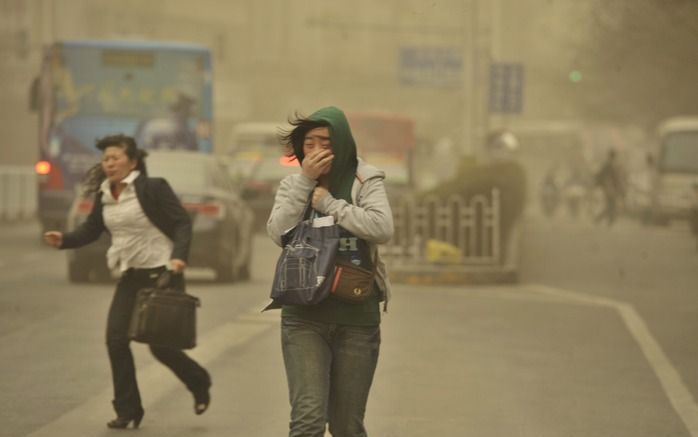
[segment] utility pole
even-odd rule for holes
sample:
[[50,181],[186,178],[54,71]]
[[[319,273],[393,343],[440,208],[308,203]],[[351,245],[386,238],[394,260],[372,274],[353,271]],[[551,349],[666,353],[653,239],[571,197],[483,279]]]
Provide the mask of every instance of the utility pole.
[[489,128],[489,110],[488,106],[489,72],[491,60],[492,18],[492,12],[496,10],[489,0],[465,0],[466,8],[466,17],[464,65],[464,144],[462,149],[464,153],[481,157]]
[[473,57],[474,37],[473,26],[474,4],[477,0],[464,0],[464,10],[463,45],[463,68],[462,72],[463,76],[463,91],[462,95],[463,101],[463,125],[461,138],[460,151],[463,155],[474,155],[476,150],[473,131],[474,121],[473,115],[474,111],[474,91],[475,93],[474,80]]

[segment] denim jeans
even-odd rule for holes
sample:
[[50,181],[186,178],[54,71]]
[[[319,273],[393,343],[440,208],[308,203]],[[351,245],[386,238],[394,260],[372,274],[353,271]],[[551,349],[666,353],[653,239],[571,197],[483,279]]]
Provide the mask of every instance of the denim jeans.
[[[119,416],[130,417],[142,411],[141,399],[137,383],[135,367],[128,336],[128,329],[135,302],[137,291],[142,288],[153,287],[159,274],[165,270],[164,267],[151,273],[134,273],[130,271],[124,274],[119,281],[110,308],[107,321],[106,340],[112,372],[114,391],[113,407]],[[210,376],[206,370],[180,350],[159,346],[150,346],[150,350],[156,359],[172,370],[175,374],[187,387],[191,391],[210,385]]]
[[289,437],[323,437],[327,422],[332,437],[367,437],[363,421],[368,397],[378,359],[380,343],[380,326],[353,326],[332,324],[310,321],[293,317],[283,317],[281,327],[283,356],[286,370],[291,408],[291,416]]

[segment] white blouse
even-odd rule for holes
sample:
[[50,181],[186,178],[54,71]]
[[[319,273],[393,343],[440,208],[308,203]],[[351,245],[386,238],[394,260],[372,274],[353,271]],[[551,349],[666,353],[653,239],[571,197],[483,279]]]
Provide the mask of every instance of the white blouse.
[[109,180],[105,180],[100,187],[102,194],[104,224],[111,234],[112,243],[107,253],[107,261],[110,269],[117,267],[123,272],[130,268],[152,268],[162,266],[168,266],[173,247],[172,241],[155,226],[146,216],[137,198],[133,182],[140,173],[134,169],[122,182],[127,184],[116,200],[111,193]]

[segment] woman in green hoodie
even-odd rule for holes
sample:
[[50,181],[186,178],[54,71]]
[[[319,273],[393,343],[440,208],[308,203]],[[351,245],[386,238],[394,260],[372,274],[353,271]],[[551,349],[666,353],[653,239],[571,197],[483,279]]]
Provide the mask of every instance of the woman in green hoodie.
[[292,409],[289,436],[323,437],[327,422],[334,437],[358,437],[367,435],[363,423],[367,400],[377,363],[380,344],[380,301],[386,308],[390,295],[390,287],[385,266],[378,254],[377,245],[385,243],[393,236],[393,220],[383,181],[386,174],[357,158],[356,146],[344,113],[334,106],[318,110],[309,117],[292,120],[293,129],[283,138],[301,164],[302,172],[282,179],[267,226],[268,234],[279,246],[284,232],[301,221],[309,198],[316,213],[333,217],[343,230],[338,256],[367,269],[376,269],[373,297],[359,304],[341,301],[331,296],[316,305],[308,306],[285,305],[282,310],[282,348]]

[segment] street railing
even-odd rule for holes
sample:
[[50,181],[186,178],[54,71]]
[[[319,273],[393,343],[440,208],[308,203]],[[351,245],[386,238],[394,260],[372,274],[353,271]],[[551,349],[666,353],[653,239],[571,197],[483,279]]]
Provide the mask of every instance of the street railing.
[[381,253],[390,264],[417,264],[426,263],[487,266],[501,264],[500,219],[500,209],[499,190],[493,189],[489,197],[485,195],[476,195],[467,200],[463,196],[455,195],[444,198],[429,196],[420,200],[406,199],[394,206],[393,211],[395,230],[393,238]]
[[5,222],[32,218],[35,216],[37,208],[37,177],[32,167],[21,166],[4,165],[0,167],[0,220]]

